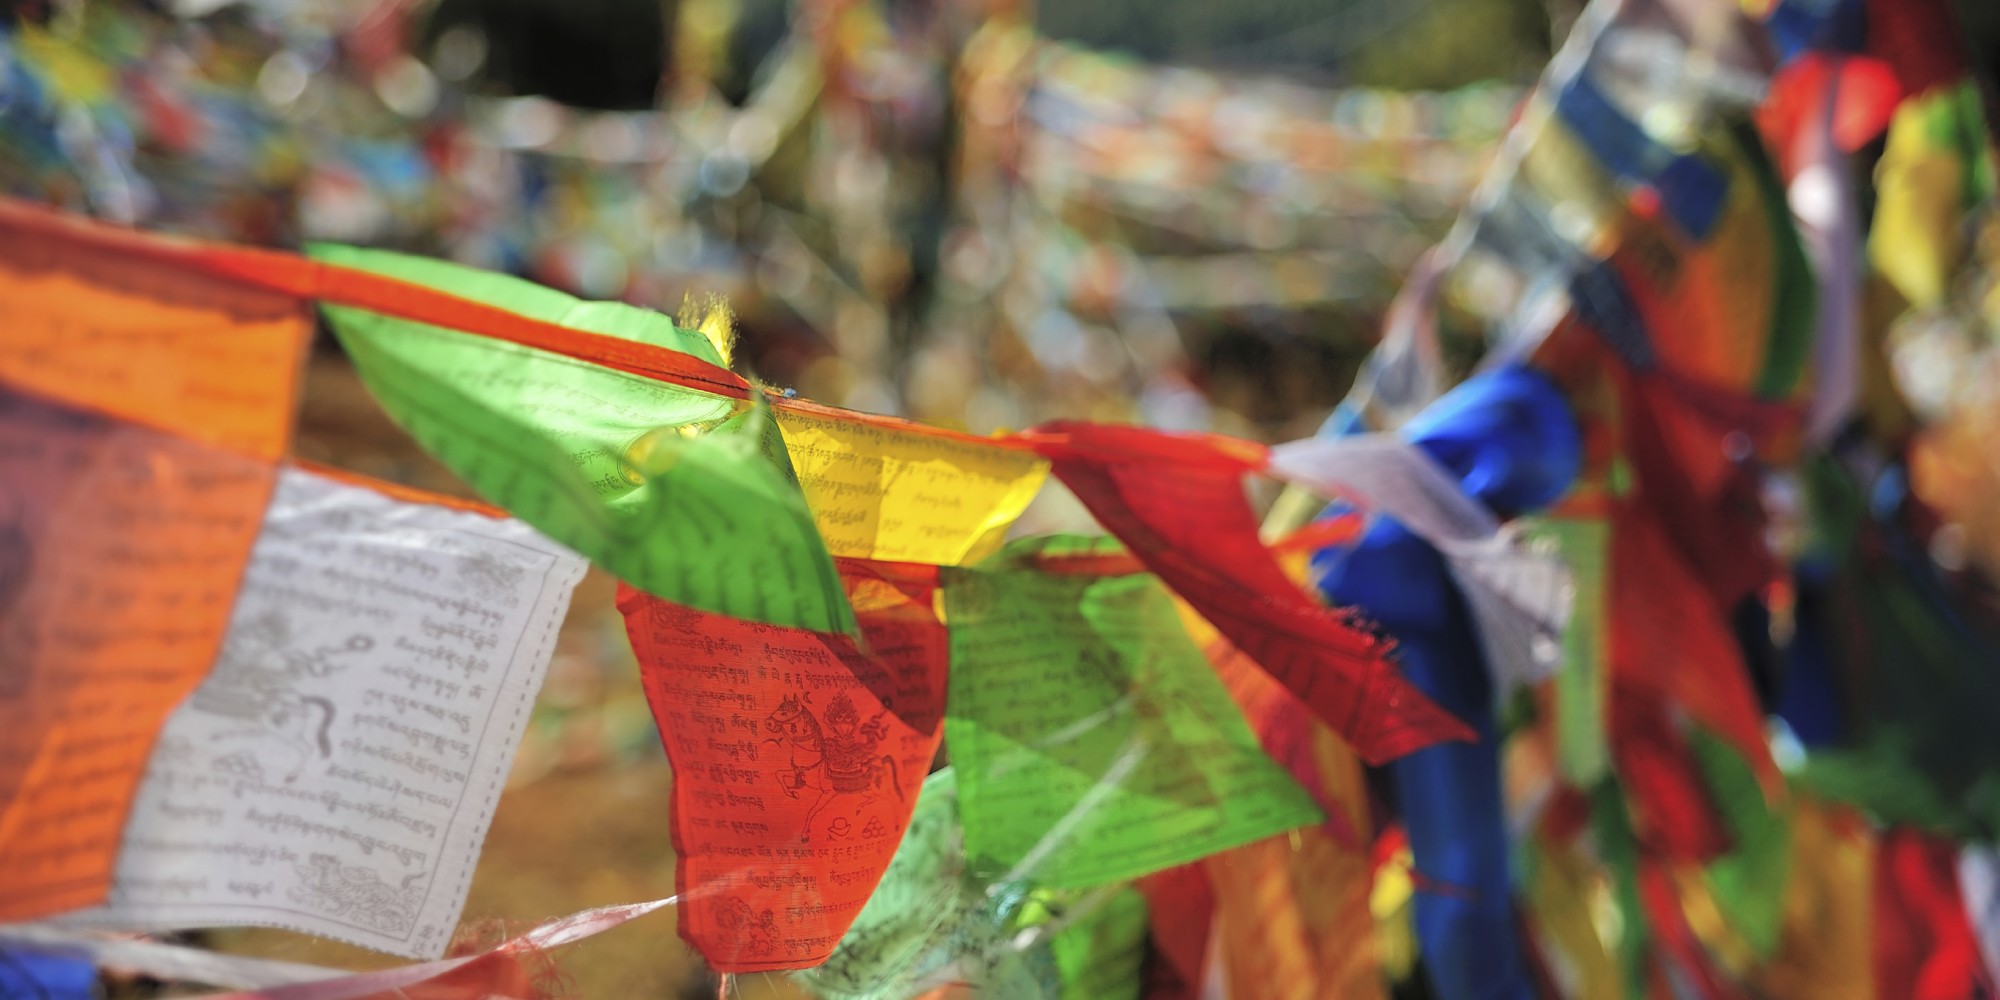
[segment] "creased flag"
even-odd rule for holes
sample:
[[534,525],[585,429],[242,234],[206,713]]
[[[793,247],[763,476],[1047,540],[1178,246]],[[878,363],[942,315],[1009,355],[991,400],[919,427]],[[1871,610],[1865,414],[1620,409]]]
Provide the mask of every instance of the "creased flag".
[[[1005,872],[1031,873],[1039,883],[1057,888],[1083,888],[1135,877],[1322,819],[1308,795],[1261,751],[1243,718],[1182,626],[1167,593],[1150,574],[1094,575],[1087,565],[1110,541],[1056,538],[1018,542],[981,567],[945,572],[945,613],[951,625],[953,669],[946,729],[959,779],[960,810],[966,822],[967,851],[977,871],[1006,881]],[[1084,572],[1064,572],[1064,557],[1085,559]]]
[[[416,440],[491,500],[640,589],[693,608],[760,623],[850,633],[854,618],[786,455],[778,429],[760,392],[747,401],[637,376],[585,360],[347,307],[325,306],[326,314],[371,391]],[[508,279],[450,265],[378,252],[319,246],[313,252],[323,260],[436,287],[453,294],[498,296],[490,305],[535,309],[534,318],[558,318],[592,332],[699,351],[706,340],[643,310],[575,302],[565,307],[546,290],[523,291]]]
[[1443,740],[1472,740],[1473,732],[1403,679],[1386,658],[1387,643],[1359,628],[1342,613],[1315,602],[1288,578],[1259,540],[1257,522],[1245,493],[1244,475],[1264,468],[1266,455],[1247,453],[1252,446],[1208,436],[1180,435],[1129,427],[1060,422],[1043,425],[1027,437],[1053,462],[1054,471],[1110,533],[1230,640],[1344,736],[1365,760],[1378,764]]
[[815,995],[830,1000],[900,1000],[959,985],[987,996],[1052,1000],[1136,1000],[1148,913],[1145,900],[1127,887],[1061,894],[1041,887],[1033,877],[995,884],[981,879],[967,869],[955,768],[945,768],[926,779],[910,826],[876,891],[825,964],[797,975]]
[[109,889],[119,834],[160,726],[207,671],[221,643],[235,592],[287,446],[310,315],[302,301],[115,251],[101,230],[24,207],[0,205],[0,920],[23,919],[98,902]]
[[865,648],[844,635],[763,625],[687,608],[624,587],[618,600],[674,774],[671,832],[679,864],[680,933],[720,971],[739,972],[802,968],[823,962],[860,911],[897,848],[942,735],[947,642],[933,609],[935,568],[843,560],[841,576],[858,614]]
[[257,924],[301,930],[415,958],[440,958],[454,935],[474,866],[584,561],[515,519],[395,499],[378,490],[287,467],[263,522],[215,665],[163,728],[124,830],[110,902],[67,919],[117,931]]

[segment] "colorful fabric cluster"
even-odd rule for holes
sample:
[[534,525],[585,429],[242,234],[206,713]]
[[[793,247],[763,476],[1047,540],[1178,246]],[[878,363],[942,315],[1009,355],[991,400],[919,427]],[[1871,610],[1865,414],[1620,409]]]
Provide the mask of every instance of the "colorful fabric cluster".
[[[1993,193],[1993,133],[1943,2],[1736,5],[1598,0],[1521,112],[1472,208],[1404,289],[1381,347],[1323,438],[1280,445],[1069,420],[988,438],[811,403],[739,374],[724,320],[689,324],[426,258],[326,245],[303,256],[134,235],[11,202],[0,213],[0,686],[0,919],[137,929],[256,923],[300,928],[419,958],[442,958],[553,630],[586,559],[609,572],[675,781],[670,816],[681,937],[723,974],[787,970],[826,997],[904,997],[957,988],[1042,997],[1378,997],[1412,981],[1439,997],[1980,997],[2000,979],[1993,732],[2000,623],[1984,590],[2000,559],[1964,522],[1962,421],[1993,405],[1956,382],[1911,408],[1894,377],[1945,349],[1992,361],[1990,247],[1970,241]],[[453,503],[287,461],[296,378],[314,304],[386,412],[497,509]],[[519,956],[651,911],[647,904],[543,926],[491,954],[302,995],[365,995],[427,978],[442,996],[522,991]],[[1107,534],[1011,538],[1011,528],[1052,474]],[[1447,390],[1438,317],[1450,306],[1490,318],[1482,369]],[[1257,475],[1305,492],[1260,522],[1245,485]],[[1871,216],[1864,225],[1858,164],[1879,143]]]

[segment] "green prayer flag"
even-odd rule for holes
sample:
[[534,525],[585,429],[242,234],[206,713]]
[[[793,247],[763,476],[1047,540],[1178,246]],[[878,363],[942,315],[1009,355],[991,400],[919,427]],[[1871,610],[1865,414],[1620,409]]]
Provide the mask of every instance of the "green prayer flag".
[[948,982],[965,983],[988,995],[1033,1000],[1136,1000],[1148,924],[1144,898],[1128,887],[1086,892],[1056,892],[1025,881],[996,885],[979,880],[966,869],[955,769],[946,768],[927,778],[905,836],[877,888],[827,961],[794,977],[813,993],[829,1000],[899,1000]]
[[1574,598],[1562,639],[1560,664],[1554,682],[1557,761],[1565,780],[1578,787],[1591,787],[1610,772],[1606,724],[1608,657],[1606,630],[1606,591],[1609,527],[1602,519],[1576,519],[1524,518],[1529,545],[1553,544],[1571,570]]
[[[689,607],[758,622],[830,632],[854,632],[856,620],[792,471],[775,421],[760,393],[745,401],[654,380],[540,350],[348,307],[326,305],[326,316],[362,378],[390,415],[430,452],[491,501],[642,590]],[[716,358],[702,335],[677,329],[665,317],[616,303],[581,303],[553,291],[445,263],[352,248],[316,247],[313,256],[584,329]]]
[[1307,793],[1264,753],[1207,660],[1186,633],[1168,593],[1151,574],[1104,576],[1040,570],[1038,558],[1120,551],[1100,541],[1044,538],[1015,543],[976,569],[946,569],[944,587],[952,663],[945,735],[956,770],[968,854],[980,874],[1006,873],[1055,888],[1079,888],[1124,881],[1323,819]]
[[1140,976],[1148,927],[1148,913],[1145,898],[1130,887],[1119,890],[1103,903],[1054,935],[1049,942],[1061,983],[1061,1000],[1138,1000],[1142,985]]
[[1016,917],[1034,893],[1025,885],[992,887],[974,880],[966,870],[954,768],[946,768],[927,778],[900,846],[872,895],[825,964],[797,973],[795,978],[815,994],[833,1000],[900,1000],[946,982],[964,982],[988,995],[1055,1000],[1060,988],[1056,963],[1046,948],[1025,950],[1015,944]]
[[543,322],[683,352],[720,367],[727,367],[710,339],[700,332],[679,327],[669,316],[623,302],[583,300],[529,280],[437,259],[333,244],[311,244],[305,249],[309,257],[323,262],[392,277]]
[[1760,958],[1769,958],[1778,946],[1792,861],[1791,821],[1787,812],[1771,809],[1749,764],[1724,741],[1698,728],[1689,732],[1692,751],[1707,780],[1710,792],[1733,836],[1733,850],[1709,864],[1706,875],[1717,905],[1734,929]]

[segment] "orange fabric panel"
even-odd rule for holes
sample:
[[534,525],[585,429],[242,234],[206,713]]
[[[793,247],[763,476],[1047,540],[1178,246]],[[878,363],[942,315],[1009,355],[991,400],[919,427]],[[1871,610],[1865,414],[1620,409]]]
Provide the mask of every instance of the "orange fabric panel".
[[1215,896],[1214,926],[1230,996],[1236,1000],[1379,1000],[1387,995],[1370,899],[1374,879],[1367,837],[1368,813],[1364,772],[1356,754],[1298,700],[1223,639],[1210,641],[1205,651],[1267,752],[1290,770],[1328,814],[1326,822],[1209,857],[1202,862]]
[[1215,923],[1229,996],[1234,1000],[1377,1000],[1387,995],[1368,901],[1370,886],[1368,853],[1342,845],[1324,827],[1308,827],[1216,855],[1203,862],[1215,887],[1217,909]]
[[126,815],[165,717],[205,676],[220,646],[238,585],[276,480],[276,464],[0,389],[0,922],[26,919],[99,902],[107,894]]
[[275,462],[288,449],[304,351],[311,329],[309,304],[300,298],[216,276],[172,262],[118,251],[78,236],[80,225],[25,225],[15,212],[0,212],[0,382],[72,406],[111,415]]

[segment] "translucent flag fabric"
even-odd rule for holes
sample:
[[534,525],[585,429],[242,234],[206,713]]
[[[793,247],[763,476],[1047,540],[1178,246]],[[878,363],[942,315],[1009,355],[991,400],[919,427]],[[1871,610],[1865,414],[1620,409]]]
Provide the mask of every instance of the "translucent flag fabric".
[[878,417],[855,414],[794,400],[777,403],[778,422],[809,507],[830,551],[837,556],[938,565],[974,564],[1000,548],[1007,530],[1039,490],[1048,466],[1031,450]]
[[287,467],[263,521],[214,666],[163,727],[123,831],[112,895],[107,905],[65,918],[70,922],[123,931],[252,924],[293,929],[417,958],[440,958],[453,936],[483,842],[584,561],[515,519],[398,500],[374,489]]
[[626,587],[618,600],[675,777],[671,823],[681,896],[680,934],[721,972],[745,972],[808,967],[824,961],[874,890],[907,825],[942,734],[947,642],[933,609],[934,568],[843,561],[842,578],[859,616],[862,643],[838,634],[768,626],[686,608]]
[[0,920],[21,919],[97,902],[109,888],[120,830],[162,722],[205,674],[223,638],[231,603],[288,442],[311,315],[301,300],[218,277],[193,274],[122,248],[142,241],[21,206],[0,204]]
[[1094,566],[1105,553],[1121,554],[1105,540],[1052,538],[1018,542],[978,568],[947,570],[944,576],[953,665],[947,724],[969,854],[976,869],[1004,881],[1008,871],[1033,872],[1040,885],[1080,889],[1128,879],[1322,819],[1305,791],[1261,751],[1243,717],[1183,629],[1170,597],[1151,574],[1098,575]]
[[973,873],[966,864],[956,768],[944,768],[926,779],[912,822],[877,890],[827,962],[796,977],[816,995],[834,1000],[899,1000],[953,985],[1012,1000],[1137,1000],[1148,916],[1147,901],[1131,888],[1113,887],[1081,893],[1052,891],[1039,885],[1032,873],[1020,872],[1010,881],[994,883]]
[[1032,438],[1058,475],[1109,532],[1228,638],[1344,736],[1365,760],[1378,764],[1442,740],[1471,740],[1474,734],[1403,679],[1385,657],[1387,644],[1343,615],[1312,600],[1288,578],[1258,539],[1258,525],[1245,493],[1244,475],[1264,468],[1266,455],[1248,453],[1249,445],[1208,436],[1180,435],[1137,428],[1058,422],[1038,427]]
[[234,598],[278,471],[273,463],[102,416],[89,415],[0,387],[0,921],[25,919],[99,902],[109,890],[122,827],[160,729],[169,714],[203,679],[220,648]]
[[[639,376],[580,359],[348,307],[326,306],[326,313],[364,380],[391,415],[420,443],[492,501],[644,591],[694,608],[758,622],[833,632],[850,632],[855,622],[829,555],[791,470],[777,427],[759,392],[746,401]],[[406,264],[408,258],[320,248],[341,263],[419,281],[453,278],[447,290],[491,290],[481,273]],[[626,330],[632,340],[672,339],[657,320],[630,310],[588,310],[563,316]],[[465,288],[457,280],[467,274],[479,279]],[[496,305],[512,306],[512,293]]]

